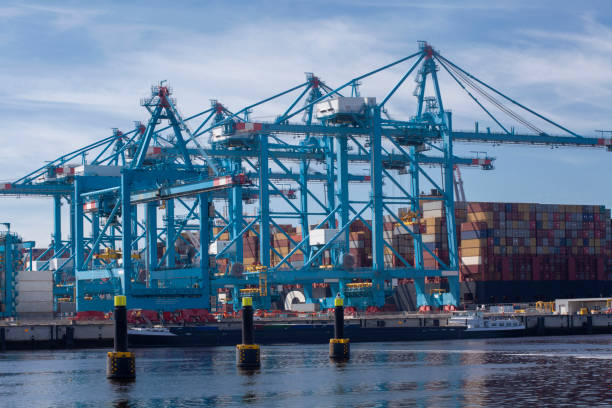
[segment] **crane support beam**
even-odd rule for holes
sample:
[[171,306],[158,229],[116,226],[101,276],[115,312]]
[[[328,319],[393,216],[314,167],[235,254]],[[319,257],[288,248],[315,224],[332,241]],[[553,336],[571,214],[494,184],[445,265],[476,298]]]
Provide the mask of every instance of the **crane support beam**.
[[245,183],[246,178],[238,176],[222,176],[213,179],[201,181],[153,190],[145,192],[135,193],[131,195],[131,204],[136,204],[159,200],[166,200],[186,196],[192,196],[197,194],[210,192],[218,190],[227,189],[237,185],[241,185]]

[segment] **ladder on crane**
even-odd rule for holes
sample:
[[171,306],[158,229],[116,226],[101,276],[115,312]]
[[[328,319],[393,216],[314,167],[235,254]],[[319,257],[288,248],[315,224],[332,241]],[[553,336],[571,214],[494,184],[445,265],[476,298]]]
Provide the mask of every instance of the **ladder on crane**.
[[263,297],[268,295],[267,294],[267,274],[263,273],[259,273],[259,295]]

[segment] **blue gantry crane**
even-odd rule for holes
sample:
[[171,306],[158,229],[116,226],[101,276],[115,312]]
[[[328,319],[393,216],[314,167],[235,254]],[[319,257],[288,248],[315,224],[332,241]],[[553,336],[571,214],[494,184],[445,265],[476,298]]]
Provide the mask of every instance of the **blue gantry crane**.
[[[137,121],[133,130],[124,133],[116,129],[111,136],[63,156],[12,183],[0,187],[0,194],[54,197],[54,241],[46,253],[56,260],[56,297],[74,297],[79,311],[112,310],[112,295],[125,294],[131,307],[156,310],[210,308],[219,290],[230,290],[236,309],[243,292],[255,297],[256,308],[268,308],[287,291],[283,288],[299,286],[306,300],[330,308],[334,297],[317,297],[312,294],[312,283],[327,283],[331,294],[350,294],[346,306],[382,306],[396,279],[411,279],[415,286],[418,305],[457,305],[459,301],[459,269],[452,170],[457,166],[476,166],[488,171],[494,167],[492,156],[460,157],[454,154],[454,143],[500,143],[606,148],[611,151],[612,139],[581,136],[511,98],[453,63],[423,41],[417,52],[333,87],[311,72],[303,83],[233,112],[215,98],[208,109],[186,118],[181,115],[168,85],[161,81],[141,103],[150,116],[146,124]],[[438,77],[441,68],[500,131],[454,130],[451,112],[445,109]],[[423,241],[418,222],[423,201],[441,201],[446,220],[448,257],[442,258]],[[350,226],[358,222],[371,231],[372,266],[356,266],[350,251]],[[416,112],[404,120],[395,119],[389,105],[411,76],[415,79]],[[382,72],[396,71],[409,63],[398,81],[382,96],[360,96],[361,84]],[[413,239],[414,259],[406,259],[385,233],[385,223],[392,223]],[[431,295],[425,292],[425,277],[440,277],[448,282],[448,293]],[[243,244],[247,236],[258,238],[258,261],[246,264]],[[288,101],[284,110],[272,121],[253,121],[255,113]],[[70,237],[63,241],[61,225],[62,201],[70,207]],[[289,243],[290,250],[283,253],[270,243],[274,234],[281,234]],[[409,207],[414,222],[408,222],[397,214],[398,207]],[[301,226],[299,235],[291,234],[282,228],[287,222]],[[438,268],[425,267],[424,253],[436,260]],[[385,254],[392,254],[402,266],[385,263]],[[507,118],[528,132],[520,133],[504,122]],[[420,193],[426,185],[440,194],[426,196]],[[541,129],[544,125],[563,134],[550,134]],[[222,269],[216,261],[223,259],[229,262]],[[430,168],[442,168],[441,178]],[[407,184],[398,176],[406,174],[410,180]],[[303,262],[292,261],[298,253]]]

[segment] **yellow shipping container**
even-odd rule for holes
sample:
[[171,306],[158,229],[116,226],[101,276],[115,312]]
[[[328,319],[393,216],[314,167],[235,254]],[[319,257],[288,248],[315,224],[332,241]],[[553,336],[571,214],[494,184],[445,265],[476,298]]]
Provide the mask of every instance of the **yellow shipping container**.
[[492,223],[493,221],[493,213],[489,212],[476,212],[468,214],[467,221],[470,222],[483,222]]
[[463,257],[482,256],[486,256],[486,249],[477,247],[478,248],[464,248],[462,245],[461,250],[461,256]]
[[473,239],[461,240],[461,247],[462,249],[469,248],[473,248],[486,247],[487,245],[487,241],[486,237],[481,239]]
[[441,233],[446,230],[440,226],[434,226],[428,225],[427,224],[425,233],[428,234],[441,234]]

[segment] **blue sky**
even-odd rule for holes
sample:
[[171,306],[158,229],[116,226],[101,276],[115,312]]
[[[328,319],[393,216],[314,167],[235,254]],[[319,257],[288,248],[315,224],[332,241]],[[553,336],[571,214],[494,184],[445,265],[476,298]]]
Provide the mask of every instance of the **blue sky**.
[[[0,180],[12,180],[60,154],[111,134],[110,128],[131,129],[133,120],[147,120],[139,101],[159,79],[167,79],[172,85],[182,113],[189,114],[206,109],[215,97],[234,110],[303,81],[304,72],[314,72],[330,84],[339,84],[381,65],[417,51],[417,40],[427,40],[449,59],[532,108],[587,136],[597,129],[612,129],[612,7],[608,1],[575,2],[571,1],[389,1],[348,0],[344,1],[190,1],[76,2],[65,1],[17,2],[5,1],[0,4],[1,108]],[[612,205],[609,178],[612,154],[600,150],[466,145],[457,148],[457,152],[486,151],[497,158],[496,169],[490,173],[471,168],[463,171],[467,200],[576,203]],[[51,229],[51,201],[46,199],[6,198],[0,200],[0,221],[9,221],[21,235],[46,247]],[[471,129],[475,120],[486,122],[484,115],[448,80],[442,79],[445,107],[453,110],[455,129]],[[381,97],[402,74],[400,67],[363,86],[362,94]],[[407,118],[413,110],[412,81],[394,99],[389,111],[399,118]],[[271,109],[255,113],[263,120],[278,112]]]

